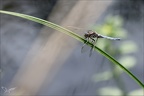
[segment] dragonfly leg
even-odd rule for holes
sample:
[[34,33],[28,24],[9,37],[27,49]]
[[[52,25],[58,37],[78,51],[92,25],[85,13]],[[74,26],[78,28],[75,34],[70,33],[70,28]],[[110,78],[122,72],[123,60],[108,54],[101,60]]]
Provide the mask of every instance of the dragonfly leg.
[[95,41],[92,37],[91,39],[94,40],[92,42],[93,44],[90,50],[89,58],[91,56],[93,51],[93,47],[95,46],[97,41],[98,41],[98,39],[97,37]]
[[94,45],[95,39],[91,38],[92,40],[92,44],[93,44],[90,50],[89,58],[92,54]]
[[96,38],[94,46],[95,46],[98,40],[98,38]]
[[82,52],[82,51],[85,45],[88,43],[89,39],[90,38],[86,38],[86,41],[83,45],[81,49],[81,54]]

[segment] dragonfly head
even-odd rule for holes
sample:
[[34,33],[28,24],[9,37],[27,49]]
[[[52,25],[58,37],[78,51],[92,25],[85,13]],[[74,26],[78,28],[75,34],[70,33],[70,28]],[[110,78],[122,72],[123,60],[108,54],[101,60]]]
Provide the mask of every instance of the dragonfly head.
[[85,33],[84,36],[85,38],[89,38],[89,34],[87,33]]
[[87,38],[89,38],[89,34],[88,31],[84,33],[84,37]]

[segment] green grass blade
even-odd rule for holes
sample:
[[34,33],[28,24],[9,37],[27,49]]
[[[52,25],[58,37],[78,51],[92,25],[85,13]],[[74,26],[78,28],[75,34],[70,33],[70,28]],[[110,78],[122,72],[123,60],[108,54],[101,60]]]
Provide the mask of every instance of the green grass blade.
[[[14,12],[4,11],[0,10],[0,13],[2,13],[11,15],[23,18],[36,22],[44,25],[54,29],[58,31],[62,32],[70,36],[71,37],[72,37],[77,40],[84,43],[85,41],[86,40],[77,34],[65,28],[53,23],[39,18],[27,15]],[[108,54],[97,47],[95,45],[94,49],[96,50],[112,62],[117,65],[121,68],[130,76],[143,88],[144,88],[144,84],[134,75],[127,69],[121,64],[111,56],[109,55]],[[92,46],[92,43],[88,42],[87,45]]]

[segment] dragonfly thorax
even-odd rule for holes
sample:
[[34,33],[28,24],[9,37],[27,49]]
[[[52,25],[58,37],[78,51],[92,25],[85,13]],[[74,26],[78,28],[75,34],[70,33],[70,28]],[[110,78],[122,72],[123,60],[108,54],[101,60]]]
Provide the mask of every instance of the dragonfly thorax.
[[99,37],[99,35],[91,30],[88,30],[87,33],[84,34],[84,37],[87,38],[95,38]]

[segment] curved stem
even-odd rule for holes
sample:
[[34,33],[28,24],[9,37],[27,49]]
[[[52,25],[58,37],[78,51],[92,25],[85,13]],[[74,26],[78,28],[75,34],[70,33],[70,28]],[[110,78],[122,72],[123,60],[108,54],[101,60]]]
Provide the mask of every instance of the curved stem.
[[[27,15],[14,12],[4,11],[0,10],[0,13],[7,14],[23,18],[36,22],[44,25],[54,29],[58,31],[62,32],[70,36],[71,37],[72,37],[78,40],[79,41],[84,43],[85,41],[86,43],[86,40],[77,34],[65,28],[53,23],[39,18]],[[116,60],[108,54],[97,47],[95,45],[94,48],[96,50],[112,62],[120,67],[129,75],[143,88],[144,88],[144,84],[134,75],[127,69],[123,66]],[[89,42],[86,44],[90,46],[93,47],[93,44]]]

